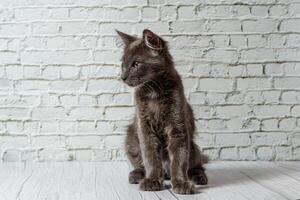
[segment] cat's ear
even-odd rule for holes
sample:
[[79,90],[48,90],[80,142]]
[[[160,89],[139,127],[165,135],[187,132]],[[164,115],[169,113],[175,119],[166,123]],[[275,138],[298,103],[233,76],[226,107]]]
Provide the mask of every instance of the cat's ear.
[[117,30],[115,30],[122,40],[124,44],[124,45],[128,46],[127,45],[136,40],[136,37],[129,35]]
[[153,51],[157,53],[158,53],[162,50],[163,50],[165,45],[163,39],[161,38],[157,35],[151,31],[147,29],[146,28],[143,32],[143,38],[145,45]]

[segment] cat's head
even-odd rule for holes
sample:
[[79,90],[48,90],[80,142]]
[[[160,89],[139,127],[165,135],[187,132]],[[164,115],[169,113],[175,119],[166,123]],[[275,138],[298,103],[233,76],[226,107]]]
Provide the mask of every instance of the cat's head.
[[134,87],[150,81],[154,79],[167,69],[168,66],[171,59],[168,50],[167,43],[160,37],[148,29],[144,29],[142,38],[135,37],[116,30],[122,41],[124,45],[124,50],[122,58],[122,68],[121,79],[128,85]]

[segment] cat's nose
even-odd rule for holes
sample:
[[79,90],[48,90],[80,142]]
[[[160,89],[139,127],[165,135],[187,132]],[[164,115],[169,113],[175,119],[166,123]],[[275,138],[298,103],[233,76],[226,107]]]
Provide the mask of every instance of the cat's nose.
[[124,82],[127,78],[127,76],[121,75],[121,78]]

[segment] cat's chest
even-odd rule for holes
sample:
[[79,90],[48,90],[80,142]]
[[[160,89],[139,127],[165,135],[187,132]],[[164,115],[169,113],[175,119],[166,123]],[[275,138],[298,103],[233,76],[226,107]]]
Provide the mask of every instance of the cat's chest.
[[140,116],[143,120],[147,120],[148,123],[157,124],[155,125],[160,125],[161,123],[164,119],[166,112],[166,107],[158,100],[148,100],[146,101],[141,101],[138,106],[139,114],[139,118]]

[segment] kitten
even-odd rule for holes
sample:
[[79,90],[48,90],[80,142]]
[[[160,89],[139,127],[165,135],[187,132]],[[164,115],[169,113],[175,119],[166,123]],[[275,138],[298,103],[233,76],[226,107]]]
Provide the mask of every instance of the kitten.
[[129,182],[134,184],[139,183],[140,189],[147,191],[157,191],[163,189],[163,179],[170,179],[173,191],[180,194],[190,194],[195,192],[195,186],[190,180],[197,184],[207,184],[207,178],[202,165],[207,162],[207,157],[201,155],[199,150],[193,139],[195,128],[193,112],[184,95],[184,91],[181,79],[177,71],[175,70],[173,61],[168,49],[167,42],[157,35],[147,29],[143,31],[143,37],[139,38],[131,36],[116,30],[124,44],[124,54],[122,58],[122,70],[121,79],[128,85],[134,88],[135,95],[136,113],[132,124],[128,126],[126,141],[126,152],[129,159],[134,168],[129,175]]

